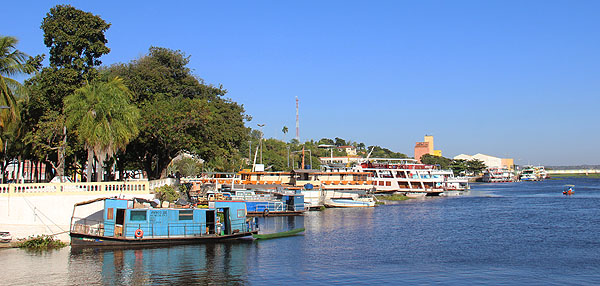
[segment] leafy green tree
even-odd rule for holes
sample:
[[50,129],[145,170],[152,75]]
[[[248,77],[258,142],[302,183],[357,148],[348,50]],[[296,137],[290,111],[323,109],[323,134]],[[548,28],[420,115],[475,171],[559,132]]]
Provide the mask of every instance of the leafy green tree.
[[54,68],[66,68],[77,73],[78,81],[91,80],[97,73],[95,66],[99,66],[102,62],[98,59],[103,55],[108,54],[111,50],[106,46],[107,40],[104,34],[108,29],[111,26],[98,16],[92,14],[75,8],[69,5],[57,5],[51,9],[44,19],[41,26],[44,32],[44,42],[46,46],[50,48],[50,66]]
[[[16,97],[24,94],[25,91],[22,85],[17,81],[9,77],[16,75],[27,73],[31,73],[36,70],[26,62],[29,56],[15,48],[18,42],[17,38],[6,36],[0,36],[0,105],[8,107],[0,110],[0,127],[4,131],[8,123],[17,120],[16,101],[17,103]],[[3,140],[0,136],[0,146],[3,145]]]
[[334,145],[338,146],[338,147],[347,145],[347,143],[344,139],[336,137],[335,139],[335,143]]
[[[41,27],[44,33],[44,43],[50,50],[50,66],[42,68],[40,72],[25,82],[30,94],[27,103],[21,113],[22,120],[27,129],[25,134],[26,148],[35,160],[40,160],[50,164],[59,176],[63,176],[67,160],[73,161],[73,156],[84,154],[84,146],[78,143],[72,131],[66,130],[63,101],[66,96],[73,94],[75,90],[81,87],[87,82],[92,82],[97,75],[96,66],[101,64],[100,57],[111,50],[106,46],[107,41],[103,33],[111,26],[98,16],[77,9],[68,5],[58,5],[50,9],[42,23]],[[37,63],[41,63],[41,58],[37,57]],[[53,132],[51,136],[47,132]]]
[[454,175],[458,176],[459,175],[466,174],[467,168],[467,160],[461,159],[455,159],[454,161],[453,159],[449,166],[450,169],[453,170]]
[[97,169],[97,181],[101,181],[103,172],[103,162],[113,156],[117,150],[124,149],[131,140],[139,133],[138,124],[140,117],[137,107],[130,103],[131,93],[123,83],[122,79],[116,77],[107,82],[96,81],[77,90],[71,95],[65,98],[65,111],[68,127],[75,129],[79,141],[83,143],[88,151],[87,177],[88,183],[91,178],[91,167],[94,154],[98,160]]
[[335,145],[335,142],[331,139],[327,138],[323,138],[319,140],[319,144],[326,145]]
[[483,161],[476,159],[471,159],[473,160],[469,160],[466,162],[467,166],[467,171],[473,174],[478,174],[480,173],[487,168],[487,167]]
[[166,201],[169,202],[175,202],[179,197],[179,195],[176,190],[172,186],[168,185],[164,185],[156,189],[155,194],[156,192],[156,197],[162,202]]
[[121,76],[134,95],[134,101],[143,113],[140,128],[140,135],[128,146],[124,158],[135,168],[143,169],[149,178],[158,178],[166,176],[167,167],[173,158],[182,151],[197,155],[206,162],[206,168],[240,168],[242,155],[240,151],[242,144],[247,142],[249,130],[243,123],[251,118],[244,114],[243,106],[223,97],[227,91],[220,86],[206,85],[203,80],[192,74],[187,65],[190,59],[183,52],[157,47],[151,47],[148,54],[127,64],[112,65],[109,70],[110,74]]
[[369,146],[368,148],[368,152],[371,152],[372,149],[371,158],[408,158],[405,154],[397,152],[394,152],[389,149],[380,147],[381,146]]
[[452,159],[447,158],[439,156],[437,156],[429,154],[424,154],[421,158],[421,162],[425,164],[434,165],[439,165],[441,169],[448,169],[452,162]]
[[289,131],[287,126],[283,126],[282,131],[282,132],[284,135],[284,140],[283,140],[285,143],[285,136],[288,132]]
[[188,157],[184,157],[179,160],[173,161],[172,164],[172,172],[175,173],[179,172],[183,177],[195,177],[201,174],[202,170],[202,165],[200,161],[196,159]]

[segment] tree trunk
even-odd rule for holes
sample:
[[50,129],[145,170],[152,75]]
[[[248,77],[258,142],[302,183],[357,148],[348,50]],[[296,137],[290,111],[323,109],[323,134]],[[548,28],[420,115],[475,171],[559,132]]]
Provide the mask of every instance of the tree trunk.
[[65,152],[67,141],[67,133],[66,126],[64,126],[63,129],[63,141],[58,151],[58,161],[57,172],[57,176],[59,176],[61,184],[64,175],[65,165],[65,160],[66,160],[65,156]]
[[17,177],[15,181],[17,183],[23,183],[21,182],[22,176],[22,160],[21,162],[22,157],[20,154],[18,157],[18,166],[17,173],[16,177]]
[[86,170],[86,175],[87,177],[86,182],[91,182],[92,180],[92,167],[94,158],[92,149],[88,147],[87,165]]
[[103,163],[100,158],[98,158],[96,168],[97,175],[96,180],[97,182],[101,182],[102,181],[103,167]]

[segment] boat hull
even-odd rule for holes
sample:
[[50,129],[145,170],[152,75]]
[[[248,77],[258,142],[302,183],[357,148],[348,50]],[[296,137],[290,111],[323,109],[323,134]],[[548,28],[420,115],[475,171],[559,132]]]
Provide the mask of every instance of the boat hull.
[[326,200],[324,204],[326,207],[335,208],[341,208],[360,207],[375,207],[375,202],[359,201],[347,199],[329,199],[331,200]]
[[219,236],[213,235],[186,237],[151,238],[131,239],[125,238],[107,237],[76,233],[70,233],[72,247],[95,247],[128,246],[151,246],[170,245],[193,244],[210,243],[246,237],[259,233],[258,230],[248,232],[242,232],[229,235],[223,235]]

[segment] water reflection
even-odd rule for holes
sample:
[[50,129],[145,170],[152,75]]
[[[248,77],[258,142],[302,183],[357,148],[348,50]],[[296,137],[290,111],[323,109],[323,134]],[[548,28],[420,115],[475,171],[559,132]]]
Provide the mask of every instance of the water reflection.
[[[71,248],[68,264],[69,265],[68,276],[69,284],[86,284],[100,282],[105,285],[133,285],[168,284],[247,284],[248,269],[257,264],[256,256],[260,249],[260,243],[250,240],[234,240],[220,243],[153,248],[126,249],[112,248],[107,249],[77,248]],[[262,233],[270,233],[284,231],[304,227],[304,216],[286,216],[284,217],[259,217],[258,220]]]
[[[283,231],[301,227],[307,228],[303,235],[268,240],[236,241],[214,244],[178,246],[161,248],[88,250],[65,249],[41,253],[31,253],[16,249],[0,250],[1,285],[27,285],[31,284],[72,285],[103,284],[107,285],[188,284],[287,284],[315,285],[328,284],[418,284],[422,285],[509,284],[523,285],[536,284],[581,284],[600,285],[598,271],[600,247],[597,238],[600,227],[600,180],[565,180],[561,182],[554,181],[527,183],[474,185],[473,191],[491,195],[478,195],[405,201],[376,208],[360,209],[329,209],[319,212],[309,212],[300,217],[259,217],[259,223],[264,233]],[[575,184],[577,194],[569,198],[562,195],[560,187],[565,184]]]
[[159,248],[131,249],[72,249],[69,259],[69,280],[75,284],[81,284],[84,277],[88,278],[90,282],[99,281],[106,285],[136,285],[159,284],[182,284],[193,283],[212,284],[237,283],[244,284],[247,274],[249,254],[252,250],[253,241],[234,241],[224,243],[195,245],[189,245]]

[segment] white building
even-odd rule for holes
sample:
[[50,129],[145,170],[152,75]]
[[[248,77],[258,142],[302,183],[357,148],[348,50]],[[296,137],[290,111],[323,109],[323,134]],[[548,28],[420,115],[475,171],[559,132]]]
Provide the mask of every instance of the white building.
[[506,168],[513,169],[513,159],[505,159],[492,156],[479,153],[475,155],[471,155],[461,154],[456,156],[452,159],[459,160],[457,159],[469,160],[476,159],[481,161],[489,168]]

